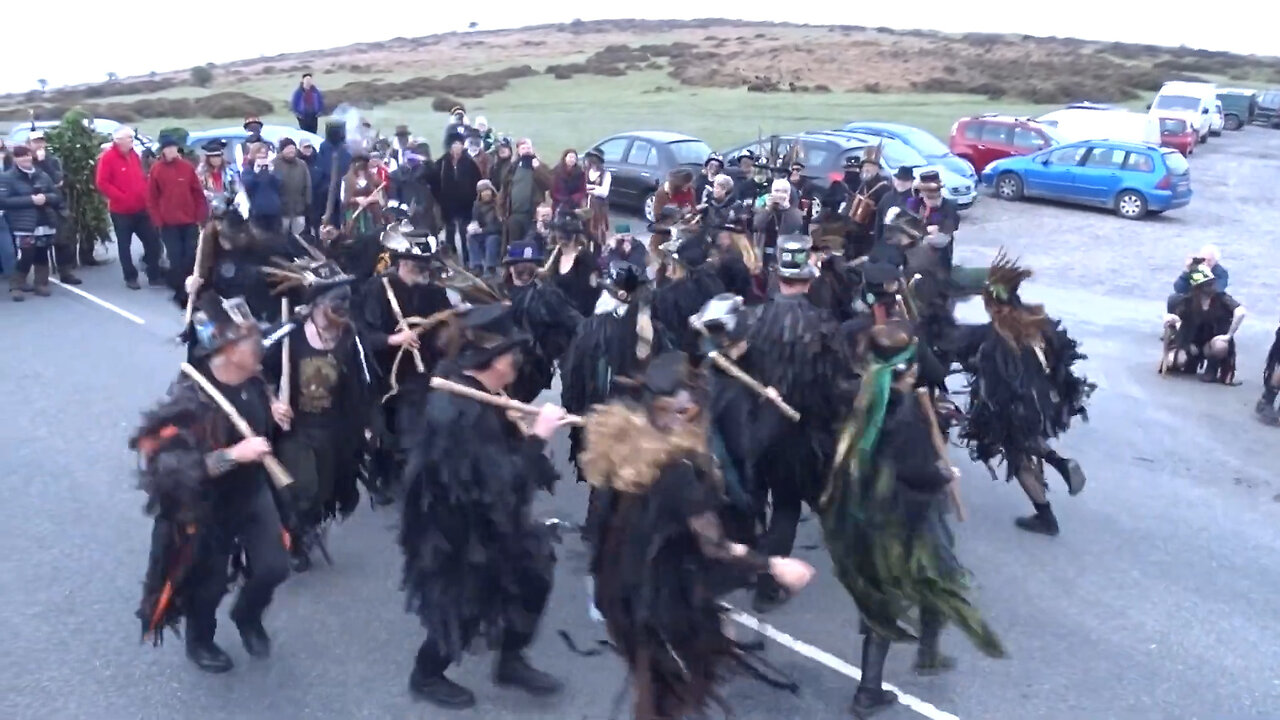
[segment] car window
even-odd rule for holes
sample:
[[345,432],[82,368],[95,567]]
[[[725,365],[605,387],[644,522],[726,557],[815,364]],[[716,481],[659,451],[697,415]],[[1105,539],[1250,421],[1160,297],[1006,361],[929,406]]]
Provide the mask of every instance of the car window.
[[1153,109],[1160,110],[1183,111],[1199,111],[1201,107],[1201,99],[1196,97],[1176,95],[1160,95],[1156,99],[1153,105]]
[[1185,119],[1171,118],[1160,118],[1160,132],[1163,134],[1181,134],[1187,132],[1188,128],[1188,124]]
[[624,152],[625,152],[629,138],[622,137],[608,140],[597,146],[603,156],[605,163],[618,163],[622,161]]
[[1162,156],[1170,174],[1179,176],[1189,173],[1190,167],[1187,159],[1183,156],[1178,151],[1169,149],[1162,151]]
[[838,149],[827,143],[801,141],[798,149],[795,155],[795,159],[805,164],[807,173],[814,174],[821,170],[829,167],[831,158]]
[[968,122],[963,129],[963,135],[966,139],[973,140],[978,140],[981,136],[982,130],[986,123],[976,122]]
[[984,123],[984,125],[979,139],[982,141],[1003,144],[1007,143],[1008,131],[1008,127],[1004,125],[996,123]]
[[915,167],[927,165],[928,161],[915,150],[901,141],[894,139],[886,139],[883,145],[883,155],[884,165],[895,169],[904,165]]
[[1155,164],[1153,159],[1149,154],[1134,152],[1129,152],[1124,162],[1123,169],[1128,171],[1149,173],[1154,172]]
[[1045,137],[1038,132],[1030,128],[1018,126],[1013,129],[1013,139],[1012,143],[1015,148],[1032,151],[1038,150],[1046,147],[1050,144]]
[[702,165],[712,152],[711,148],[704,142],[697,140],[683,140],[669,143],[667,146],[677,164],[693,164]]
[[1049,156],[1049,162],[1054,165],[1067,165],[1071,166],[1078,165],[1080,160],[1087,148],[1083,147],[1069,147],[1053,151]]
[[657,165],[657,157],[656,148],[651,144],[642,140],[635,140],[632,145],[627,157],[626,163],[636,165]]
[[1093,148],[1090,153],[1086,161],[1084,166],[1088,168],[1103,169],[1119,169],[1123,163],[1127,151],[1111,148]]
[[931,156],[944,156],[950,153],[949,148],[938,139],[926,131],[916,128],[901,131],[901,138],[909,146],[922,155]]

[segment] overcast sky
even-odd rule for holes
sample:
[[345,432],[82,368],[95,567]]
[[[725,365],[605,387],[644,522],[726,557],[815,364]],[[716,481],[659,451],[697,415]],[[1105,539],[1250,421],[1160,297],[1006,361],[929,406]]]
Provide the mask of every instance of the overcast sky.
[[[0,45],[9,61],[0,77],[0,93],[37,88],[36,79],[46,78],[52,86],[105,79],[109,71],[123,77],[262,56],[466,29],[468,22],[477,21],[482,28],[507,28],[533,24],[639,16],[647,3],[633,2],[618,10],[602,9],[600,1],[550,0],[546,2],[476,3],[449,0],[427,3],[282,0],[262,6],[259,14],[228,6],[225,22],[203,23],[198,18],[218,17],[218,12],[188,13],[166,0],[134,0],[118,7],[94,3],[92,12],[63,13],[39,32],[8,32]],[[662,3],[662,18],[684,19],[732,13],[739,19],[935,29],[947,32],[1006,32],[1195,47],[1249,53],[1279,53],[1274,22],[1262,22],[1243,5],[1194,3],[1195,13],[1173,12],[1176,4],[1103,0],[996,2],[913,0],[907,2],[810,0],[800,3],[735,0],[731,2],[686,2],[687,12]],[[798,9],[793,16],[784,15],[788,8]],[[132,31],[114,29],[117,22]]]

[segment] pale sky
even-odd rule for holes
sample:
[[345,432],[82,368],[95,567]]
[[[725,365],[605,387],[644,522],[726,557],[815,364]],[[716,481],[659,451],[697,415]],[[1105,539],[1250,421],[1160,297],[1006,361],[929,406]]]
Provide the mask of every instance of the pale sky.
[[[36,89],[38,77],[47,79],[51,86],[101,80],[111,71],[122,77],[255,57],[466,29],[471,20],[491,29],[548,23],[613,18],[657,17],[642,2],[608,3],[618,10],[602,9],[600,1],[558,0],[475,3],[457,0],[405,5],[399,0],[360,3],[334,0],[284,0],[264,5],[260,14],[229,6],[229,22],[201,23],[210,13],[184,13],[168,0],[133,0],[120,8],[125,14],[64,13],[47,32],[9,32],[0,46],[11,60],[0,77],[0,93]],[[734,13],[734,19],[934,29],[946,32],[988,32],[1075,37],[1094,40],[1178,45],[1255,54],[1280,54],[1273,21],[1262,22],[1245,6],[1195,4],[1195,15],[1174,11],[1176,3],[1127,2],[1123,0],[1025,0],[1021,2],[975,2],[927,0],[853,2],[820,0],[797,3],[753,0],[733,0],[729,2],[661,3],[663,19],[685,19]],[[133,34],[109,29],[115,22],[125,23]],[[798,10],[788,18],[787,8]]]

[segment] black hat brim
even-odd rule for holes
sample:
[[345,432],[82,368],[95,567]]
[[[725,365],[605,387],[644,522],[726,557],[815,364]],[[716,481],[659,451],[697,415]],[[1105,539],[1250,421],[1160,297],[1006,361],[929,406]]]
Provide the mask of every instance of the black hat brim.
[[461,369],[471,370],[485,367],[498,357],[527,345],[532,342],[532,336],[523,331],[517,331],[516,333],[506,338],[501,342],[491,347],[483,347],[472,345],[463,347],[457,355],[456,362]]

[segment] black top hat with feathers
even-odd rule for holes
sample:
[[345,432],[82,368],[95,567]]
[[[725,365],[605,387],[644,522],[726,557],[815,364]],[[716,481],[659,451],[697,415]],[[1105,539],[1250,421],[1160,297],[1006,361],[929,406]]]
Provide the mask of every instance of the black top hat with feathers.
[[460,316],[456,326],[460,335],[454,360],[461,369],[468,370],[483,369],[499,357],[528,343],[532,338],[516,324],[510,305],[504,302],[472,307]]

